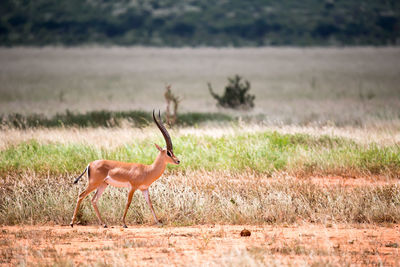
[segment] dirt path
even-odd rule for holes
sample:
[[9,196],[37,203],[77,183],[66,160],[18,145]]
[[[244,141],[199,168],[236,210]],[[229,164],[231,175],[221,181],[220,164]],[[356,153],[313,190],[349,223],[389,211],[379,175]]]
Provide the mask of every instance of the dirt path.
[[[86,265],[91,264],[121,266],[126,264],[133,266],[184,265],[241,265],[245,262],[251,266],[259,264],[289,264],[294,265],[315,264],[324,265],[328,264],[341,265],[348,263],[367,265],[383,264],[389,266],[397,266],[400,261],[400,225],[377,226],[367,225],[325,225],[305,224],[297,226],[270,226],[208,225],[185,227],[132,226],[126,230],[117,225],[106,229],[95,226],[77,226],[72,229],[67,226],[6,226],[0,228],[0,266],[11,266],[23,263],[28,265],[47,264],[62,266],[70,264]],[[250,237],[241,237],[240,232],[245,227],[252,233]]]

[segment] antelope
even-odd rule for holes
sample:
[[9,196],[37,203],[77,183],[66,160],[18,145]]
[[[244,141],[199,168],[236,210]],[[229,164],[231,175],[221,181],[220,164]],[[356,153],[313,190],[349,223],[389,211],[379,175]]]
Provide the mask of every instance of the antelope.
[[76,205],[70,225],[73,227],[81,201],[93,191],[97,189],[91,201],[100,224],[105,228],[107,227],[103,220],[97,207],[97,203],[105,189],[109,185],[117,187],[127,187],[129,191],[124,213],[122,219],[123,227],[127,228],[125,220],[134,193],[137,189],[141,190],[144,197],[150,209],[154,219],[155,224],[161,225],[161,222],[158,220],[153,208],[148,189],[150,185],[162,175],[165,169],[167,164],[179,165],[180,161],[173,153],[173,147],[170,136],[162,122],[160,112],[158,113],[159,121],[158,123],[153,111],[153,120],[161,132],[166,142],[166,149],[161,148],[158,144],[154,144],[159,152],[152,165],[146,165],[139,163],[130,163],[108,160],[97,160],[88,164],[86,168],[74,181],[75,185],[87,171],[88,181],[87,187],[78,197]]

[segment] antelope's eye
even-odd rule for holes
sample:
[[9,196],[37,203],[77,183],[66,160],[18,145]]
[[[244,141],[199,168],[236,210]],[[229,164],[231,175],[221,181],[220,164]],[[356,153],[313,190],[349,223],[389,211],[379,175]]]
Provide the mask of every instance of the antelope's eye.
[[167,151],[167,154],[170,158],[171,156],[171,155],[170,151]]

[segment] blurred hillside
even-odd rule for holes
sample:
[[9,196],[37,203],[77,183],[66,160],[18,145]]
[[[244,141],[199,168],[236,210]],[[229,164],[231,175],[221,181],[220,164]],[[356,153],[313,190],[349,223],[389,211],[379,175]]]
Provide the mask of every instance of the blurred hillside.
[[200,1],[184,0],[139,0],[135,1],[117,0],[113,1],[101,0],[61,0],[57,1],[43,0],[2,0],[0,6],[0,46],[23,45],[80,45],[85,44],[175,46],[252,46],[275,45],[392,45],[400,43],[400,1],[392,0],[381,1],[377,0],[324,0],[308,0],[304,1],[286,0],[279,1],[257,0],[246,1],[234,0],[215,1],[207,0]]

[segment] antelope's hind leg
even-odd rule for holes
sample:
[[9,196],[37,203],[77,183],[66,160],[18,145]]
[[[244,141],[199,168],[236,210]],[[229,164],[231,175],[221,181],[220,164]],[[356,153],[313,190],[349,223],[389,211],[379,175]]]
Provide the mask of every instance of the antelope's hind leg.
[[97,190],[91,201],[97,217],[99,221],[100,224],[103,225],[104,228],[107,228],[107,226],[103,221],[101,217],[100,213],[97,206],[97,203],[106,188],[107,188],[108,184],[104,182],[97,188]]
[[79,209],[79,207],[83,199],[93,191],[96,189],[96,185],[95,187],[94,185],[89,183],[88,187],[81,193],[80,194],[78,197],[77,203],[74,211],[73,216],[70,223],[70,225],[72,228],[76,219],[77,213]]

